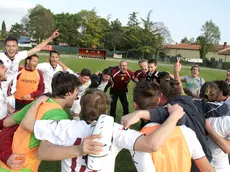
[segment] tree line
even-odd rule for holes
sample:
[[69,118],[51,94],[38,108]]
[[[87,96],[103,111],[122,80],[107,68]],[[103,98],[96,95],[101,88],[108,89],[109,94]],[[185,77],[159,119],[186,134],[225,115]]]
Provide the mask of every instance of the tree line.
[[[156,55],[163,50],[165,44],[172,44],[173,42],[169,31],[163,22],[153,22],[151,16],[152,10],[148,12],[145,18],[139,17],[138,12],[132,12],[129,16],[127,24],[123,26],[119,19],[111,20],[110,14],[105,18],[99,16],[95,9],[89,10],[81,10],[80,12],[73,14],[67,13],[55,14],[49,9],[44,8],[42,5],[37,5],[28,11],[27,15],[22,18],[20,23],[15,23],[7,34],[6,30],[5,21],[3,21],[1,33],[1,37],[2,39],[9,35],[19,38],[21,36],[29,36],[36,42],[40,42],[44,39],[49,36],[51,32],[57,28],[59,28],[60,36],[52,43],[58,45],[58,44],[78,47],[93,48],[125,51],[129,51],[140,54],[138,55],[143,58],[150,54]],[[202,27],[200,36],[196,40],[192,39],[188,40],[186,36],[181,42],[190,43],[189,41],[203,45],[204,50],[210,49],[214,44],[218,44],[220,39],[220,33],[219,28],[211,21],[207,21]],[[201,57],[205,56],[204,52]]]

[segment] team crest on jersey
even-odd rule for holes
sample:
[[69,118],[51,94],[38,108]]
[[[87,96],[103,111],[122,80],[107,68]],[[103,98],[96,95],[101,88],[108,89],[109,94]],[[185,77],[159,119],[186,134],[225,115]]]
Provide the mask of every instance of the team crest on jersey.
[[121,80],[124,80],[124,77],[121,77]]

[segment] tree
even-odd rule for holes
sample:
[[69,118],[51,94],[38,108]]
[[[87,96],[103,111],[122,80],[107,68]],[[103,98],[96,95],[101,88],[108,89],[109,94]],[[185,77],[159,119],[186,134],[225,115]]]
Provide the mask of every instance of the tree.
[[185,43],[189,44],[190,42],[187,37],[184,37],[181,41],[181,43]]
[[109,25],[109,30],[106,36],[107,44],[107,45],[109,49],[113,49],[114,53],[116,49],[116,48],[121,47],[122,38],[123,34],[122,23],[117,19],[113,21],[111,21],[110,27]]
[[54,16],[55,24],[56,28],[59,28],[60,30],[60,34],[58,38],[57,37],[57,42],[62,43],[66,43],[70,46],[78,46],[79,44],[79,32],[78,30],[80,26],[80,20],[79,15],[75,14],[63,13],[59,14],[57,14]]
[[201,31],[202,32],[201,36],[198,37],[196,41],[200,46],[200,57],[201,59],[205,58],[209,50],[214,50],[212,49],[216,46],[215,45],[219,44],[220,38],[220,31],[218,26],[211,20],[212,21],[208,21],[202,26]]
[[29,10],[28,18],[29,20],[28,25],[28,29],[30,34],[37,42],[41,42],[43,39],[47,38],[54,29],[54,21],[52,12],[48,9],[46,9],[42,6],[40,5],[36,5],[33,9]]
[[1,34],[1,38],[5,38],[7,36],[6,27],[5,21],[3,19],[2,25]]
[[18,23],[15,23],[15,24],[11,26],[11,28],[9,32],[9,35],[13,36],[19,39],[21,37],[19,36],[25,35],[25,31],[23,25]]

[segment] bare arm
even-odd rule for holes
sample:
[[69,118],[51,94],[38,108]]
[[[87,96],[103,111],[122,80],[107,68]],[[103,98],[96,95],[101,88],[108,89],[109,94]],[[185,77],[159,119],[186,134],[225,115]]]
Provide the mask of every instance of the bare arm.
[[63,71],[66,71],[68,68],[65,64],[58,60],[57,63],[62,67]]
[[181,78],[179,74],[180,70],[181,72],[182,65],[180,63],[180,57],[175,64],[174,67],[174,79],[178,81],[180,85],[181,89],[181,93],[184,94],[186,94],[184,92],[182,83]]
[[90,154],[99,155],[102,150],[102,148],[103,144],[98,142],[92,141],[95,139],[100,138],[100,135],[94,135],[92,136],[91,136],[84,138],[82,143],[80,144],[82,145],[74,146],[61,146],[55,145],[47,141],[42,141],[38,150],[38,156],[40,160],[45,160],[54,161],[59,160],[68,159],[81,156],[86,156],[84,155]]
[[224,152],[224,153],[228,154],[226,153],[230,153],[230,140],[228,140],[222,137],[213,129],[209,123],[208,119],[207,121],[206,119],[206,130],[209,134],[210,136],[216,143]]
[[48,97],[44,96],[42,96],[38,98],[35,102],[29,109],[26,114],[21,123],[23,129],[27,130],[27,131],[32,133],[34,129],[34,125],[36,120],[36,113],[38,108],[41,104],[42,103],[48,100]]
[[12,109],[14,108],[8,103],[7,104],[7,110],[8,114],[12,115],[15,110],[16,109]]
[[54,32],[53,32],[51,36],[36,46],[30,50],[28,52],[28,56],[30,56],[42,50],[43,46],[44,47],[50,42],[57,37],[58,37],[59,34],[58,29]]
[[152,132],[149,136],[141,136],[136,142],[134,147],[135,151],[150,152],[154,152],[160,149],[167,140],[171,134],[173,132],[177,122],[184,114],[183,108],[177,104],[172,106],[170,105],[168,106],[168,110],[170,114],[170,115],[166,121],[157,129]]
[[206,156],[199,159],[194,160],[195,162],[195,163],[201,172],[215,172],[215,171],[211,165],[206,157]]
[[11,115],[4,120],[3,123],[4,127],[10,127],[16,125],[16,123],[13,118],[13,114]]

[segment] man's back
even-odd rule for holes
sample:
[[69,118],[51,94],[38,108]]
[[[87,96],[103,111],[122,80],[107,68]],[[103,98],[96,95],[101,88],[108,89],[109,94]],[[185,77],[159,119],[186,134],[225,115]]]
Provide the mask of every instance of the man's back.
[[[152,153],[151,152],[152,159],[156,168],[156,171],[170,171],[185,172],[189,172],[191,169],[191,158],[195,160],[204,157],[205,155],[195,133],[189,128],[183,125],[184,126],[176,127],[171,135],[167,141],[161,149],[156,152]],[[149,123],[140,131],[148,135],[153,131],[159,127],[160,125],[156,123]]]
[[[35,124],[34,130],[36,138],[43,140],[47,140],[54,144],[59,145],[65,146],[76,145],[80,145],[83,138],[90,136],[95,126],[95,122],[88,124],[84,121],[68,120],[62,120],[60,121],[37,121]],[[136,139],[138,139],[141,133],[133,130],[124,130],[123,126],[118,124],[114,123],[113,134],[113,140],[111,148],[108,154],[103,162],[104,166],[102,168],[101,172],[113,172],[114,170],[116,157],[120,150],[124,148],[129,150],[133,150],[133,147],[135,143]],[[71,172],[71,170],[79,171],[83,170],[88,171],[93,171],[86,168],[86,163],[87,157],[76,157],[78,158],[67,159],[62,161],[62,172]]]
[[[214,167],[217,172],[221,172],[230,171],[230,167],[229,163],[228,154],[224,153],[222,149],[217,145],[213,139],[209,137],[209,147],[210,147],[212,154],[212,158],[213,156],[211,163]],[[219,117],[209,118],[208,120],[213,129],[222,137],[226,139],[226,140],[230,140],[230,124],[229,126],[230,120],[230,116],[222,116],[224,117]]]

